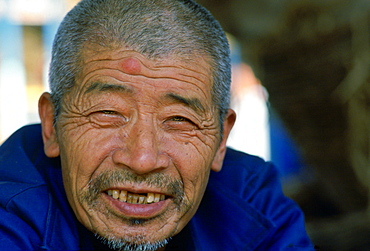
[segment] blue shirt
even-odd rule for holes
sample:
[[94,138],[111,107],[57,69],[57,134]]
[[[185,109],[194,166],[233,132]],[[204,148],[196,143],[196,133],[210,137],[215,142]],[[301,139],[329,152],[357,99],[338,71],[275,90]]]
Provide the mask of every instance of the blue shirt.
[[[314,250],[305,230],[303,213],[293,201],[284,196],[274,166],[254,156],[228,149],[221,172],[212,172],[203,200],[196,214],[180,234],[174,237],[167,248],[172,250]],[[40,124],[21,128],[8,139],[0,148],[0,250],[100,250],[105,249],[86,228],[79,223],[69,205],[64,191],[59,158],[49,158],[44,155]]]

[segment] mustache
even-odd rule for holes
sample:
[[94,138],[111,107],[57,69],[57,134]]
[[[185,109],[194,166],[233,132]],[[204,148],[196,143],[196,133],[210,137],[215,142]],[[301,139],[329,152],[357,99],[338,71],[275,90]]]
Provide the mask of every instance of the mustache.
[[101,192],[106,190],[112,187],[124,184],[139,185],[143,184],[148,187],[159,188],[167,194],[173,196],[174,200],[179,202],[183,200],[184,196],[184,190],[183,183],[181,180],[170,177],[168,175],[161,173],[152,173],[143,175],[139,175],[125,169],[120,170],[112,170],[101,173],[94,178],[89,181],[88,185],[88,189],[82,195],[83,198],[91,202],[97,198]]

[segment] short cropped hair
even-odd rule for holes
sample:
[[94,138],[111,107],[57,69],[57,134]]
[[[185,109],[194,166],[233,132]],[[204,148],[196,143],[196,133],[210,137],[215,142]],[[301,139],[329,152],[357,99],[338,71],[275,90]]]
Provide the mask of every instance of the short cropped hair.
[[95,43],[113,50],[124,46],[136,51],[151,59],[164,58],[171,55],[186,57],[205,55],[212,72],[212,101],[219,113],[219,120],[221,127],[225,116],[229,107],[231,74],[229,45],[225,34],[219,23],[215,19],[208,10],[191,0],[82,0],[66,15],[58,29],[53,45],[52,56],[49,73],[49,81],[52,100],[55,110],[55,121],[57,119],[61,109],[61,102],[66,93],[75,85],[76,78],[82,67],[82,56],[85,44]]

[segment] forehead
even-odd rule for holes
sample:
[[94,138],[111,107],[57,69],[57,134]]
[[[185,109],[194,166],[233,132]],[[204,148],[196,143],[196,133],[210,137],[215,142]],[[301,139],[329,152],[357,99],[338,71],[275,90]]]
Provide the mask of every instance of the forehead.
[[[158,73],[173,74],[178,76],[185,75],[187,74],[180,71],[186,71],[191,76],[197,77],[201,82],[207,82],[210,86],[212,82],[212,75],[209,57],[205,55],[196,54],[183,56],[175,55],[171,55],[161,58],[150,59],[138,52],[124,48],[122,49],[105,49],[101,47],[97,47],[86,46],[82,53],[82,72],[80,72],[80,76],[86,74],[91,70],[94,70],[94,66],[98,68],[101,67],[112,67],[123,72],[124,73],[132,75],[145,75],[149,70],[158,71]],[[159,72],[158,70],[163,70],[168,70]]]
[[191,58],[187,57],[187,59],[175,56],[158,59],[148,59],[143,55],[135,51],[129,50],[99,50],[85,49],[83,52],[83,58],[81,71],[77,78],[76,84],[79,90],[84,92],[88,89],[92,88],[96,82],[101,82],[101,78],[109,79],[113,82],[119,85],[119,83],[133,85],[133,89],[143,83],[149,83],[155,88],[184,89],[194,93],[199,93],[207,99],[211,97],[212,80],[213,80],[209,64],[206,57],[195,55]]

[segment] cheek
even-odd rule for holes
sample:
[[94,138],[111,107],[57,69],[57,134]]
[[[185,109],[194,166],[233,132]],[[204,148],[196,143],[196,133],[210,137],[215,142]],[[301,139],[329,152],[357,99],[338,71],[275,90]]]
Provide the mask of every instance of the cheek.
[[77,217],[84,222],[89,222],[86,213],[86,206],[81,199],[81,192],[85,191],[88,187],[89,182],[98,171],[97,171],[109,153],[109,144],[112,140],[112,137],[102,132],[97,133],[93,130],[84,130],[82,134],[75,129],[73,130],[65,130],[69,133],[60,134],[61,138],[61,142],[60,146],[61,150],[60,154],[62,166],[63,181],[68,200],[71,206],[75,212]]
[[61,152],[60,156],[62,161],[63,175],[64,181],[66,184],[66,190],[70,189],[76,193],[82,188],[86,186],[94,173],[107,154],[103,149],[107,149],[106,144],[108,140],[106,136],[102,133],[94,135],[93,130],[87,130],[82,133],[78,132],[78,128],[71,130],[66,130],[67,133],[62,134],[60,148],[61,148]]
[[181,140],[172,140],[168,148],[174,163],[176,169],[184,184],[185,193],[188,199],[197,204],[202,197],[208,182],[211,164],[214,156],[215,149],[212,144],[206,144],[198,138],[184,138]]
[[185,198],[189,203],[190,205],[188,217],[194,215],[200,204],[204,194],[208,181],[209,176],[210,168],[202,166],[202,167],[193,166],[186,170],[181,170],[181,175],[184,185],[184,190]]
[[210,169],[208,166],[204,166],[200,167],[192,166],[190,170],[186,169],[184,170],[180,170],[181,174],[184,184],[185,193],[189,198],[193,197],[193,200],[197,201],[198,200],[202,197],[205,189],[207,185],[210,171]]
[[188,176],[195,174],[195,179],[197,178],[196,175],[203,173],[208,173],[209,170],[214,157],[217,150],[217,142],[216,137],[211,134],[207,135],[201,132],[197,132],[192,135],[188,137],[183,137],[171,138],[171,146],[167,147],[169,149],[174,149],[173,152],[174,159],[181,161],[181,165],[186,171],[189,175]]

